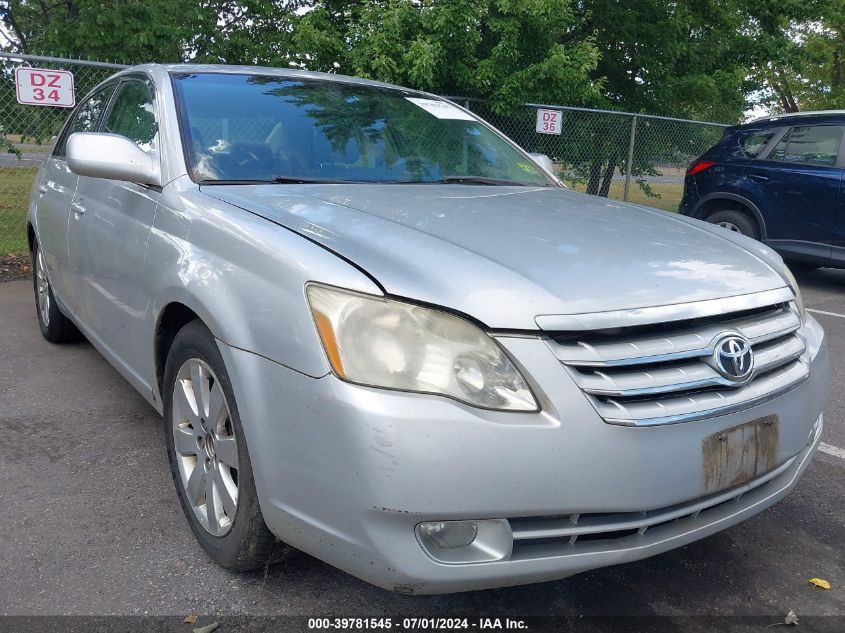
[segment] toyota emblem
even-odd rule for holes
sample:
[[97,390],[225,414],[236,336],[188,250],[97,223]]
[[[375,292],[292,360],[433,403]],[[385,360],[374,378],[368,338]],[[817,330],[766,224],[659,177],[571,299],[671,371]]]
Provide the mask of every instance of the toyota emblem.
[[735,382],[744,382],[750,378],[754,368],[754,358],[750,343],[744,338],[738,335],[728,335],[718,341],[715,347],[714,358],[716,368],[723,377]]

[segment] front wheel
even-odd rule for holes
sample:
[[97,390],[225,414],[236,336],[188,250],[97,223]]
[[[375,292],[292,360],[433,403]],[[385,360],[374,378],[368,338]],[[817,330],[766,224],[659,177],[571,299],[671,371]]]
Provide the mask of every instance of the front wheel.
[[224,567],[237,571],[252,570],[267,565],[277,541],[265,525],[260,509],[246,443],[230,381],[216,342],[207,328],[198,320],[185,326],[176,336],[166,362],[163,389],[166,438],[171,471],[181,505],[197,541],[214,561]]

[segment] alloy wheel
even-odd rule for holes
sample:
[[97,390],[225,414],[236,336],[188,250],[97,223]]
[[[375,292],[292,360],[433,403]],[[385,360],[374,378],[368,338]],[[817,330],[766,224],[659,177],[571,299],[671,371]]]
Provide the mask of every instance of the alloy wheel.
[[42,322],[45,328],[49,326],[50,298],[50,290],[46,267],[42,250],[38,247],[37,252],[35,271],[38,307]]
[[727,221],[721,221],[716,224],[733,232],[742,233],[742,232],[737,225],[731,222]]
[[184,492],[200,524],[213,536],[222,537],[230,531],[236,515],[238,502],[238,447],[232,424],[230,412],[221,384],[208,364],[199,359],[193,358],[186,361],[179,369],[174,386],[172,402],[172,430],[177,463]]

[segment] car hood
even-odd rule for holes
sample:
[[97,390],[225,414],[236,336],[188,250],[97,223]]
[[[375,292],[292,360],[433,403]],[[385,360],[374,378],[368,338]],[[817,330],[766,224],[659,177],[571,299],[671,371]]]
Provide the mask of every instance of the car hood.
[[327,247],[368,272],[389,294],[443,306],[468,314],[495,329],[537,329],[537,315],[570,315],[666,305],[740,295],[785,287],[784,278],[764,259],[712,230],[664,212],[556,188],[449,185],[226,185],[202,186],[203,193],[262,216]]

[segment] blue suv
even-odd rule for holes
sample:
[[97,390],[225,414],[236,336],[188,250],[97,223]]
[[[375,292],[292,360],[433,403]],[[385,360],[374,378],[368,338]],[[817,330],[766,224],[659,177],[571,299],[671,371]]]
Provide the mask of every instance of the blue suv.
[[763,118],[744,125],[728,127],[717,144],[692,163],[686,174],[683,197],[679,209],[682,214],[705,220],[758,239],[775,249],[789,262],[808,267],[845,267],[845,142],[845,111],[829,111],[785,114]]

